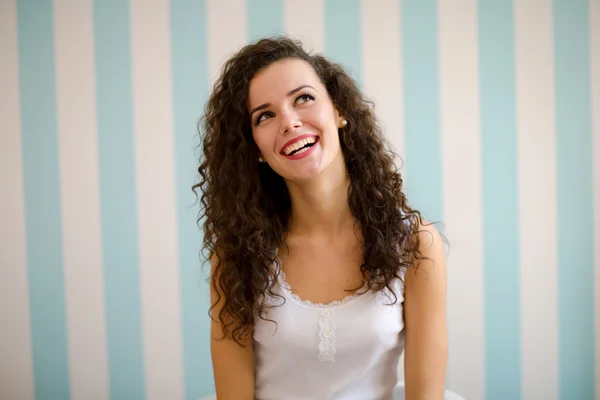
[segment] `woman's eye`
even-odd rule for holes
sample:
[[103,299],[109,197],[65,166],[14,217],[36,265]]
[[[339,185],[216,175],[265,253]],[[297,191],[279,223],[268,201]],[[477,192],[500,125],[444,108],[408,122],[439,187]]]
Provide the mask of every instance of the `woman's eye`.
[[304,94],[300,96],[296,99],[297,103],[303,103],[305,102],[314,100],[314,97],[308,94]]
[[255,124],[257,125],[266,119],[266,117],[271,117],[272,115],[272,113],[270,112],[263,112],[265,113],[261,113],[257,118]]

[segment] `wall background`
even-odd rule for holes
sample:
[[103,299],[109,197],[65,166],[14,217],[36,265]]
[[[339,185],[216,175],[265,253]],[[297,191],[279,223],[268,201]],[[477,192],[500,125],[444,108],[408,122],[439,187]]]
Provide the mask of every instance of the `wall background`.
[[195,127],[210,85],[226,55],[262,34],[286,32],[304,40],[306,46],[345,64],[372,98],[390,141],[403,158],[409,199],[431,220],[444,220],[444,232],[453,244],[448,257],[450,350],[448,387],[469,399],[593,399],[600,399],[600,2],[596,0],[377,0],[150,0],[1,0],[0,5],[0,185],[2,189],[0,213],[0,399],[195,399],[214,391],[208,342],[208,294],[198,259],[201,232],[196,226],[191,190],[197,161]]

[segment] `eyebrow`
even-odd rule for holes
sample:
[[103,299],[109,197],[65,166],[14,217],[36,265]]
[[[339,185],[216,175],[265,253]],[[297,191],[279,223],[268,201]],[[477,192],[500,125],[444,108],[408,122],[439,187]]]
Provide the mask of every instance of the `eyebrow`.
[[[299,91],[305,88],[310,88],[316,91],[317,90],[313,87],[309,85],[302,85],[288,92],[287,95],[288,97],[293,95]],[[252,116],[255,112],[268,107],[272,104],[269,103],[265,103],[256,107],[250,112],[250,116]]]

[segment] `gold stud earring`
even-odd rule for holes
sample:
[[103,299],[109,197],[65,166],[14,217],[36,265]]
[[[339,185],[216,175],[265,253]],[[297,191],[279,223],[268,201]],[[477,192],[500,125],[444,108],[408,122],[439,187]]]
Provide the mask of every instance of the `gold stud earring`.
[[347,126],[347,121],[346,119],[342,119],[340,124],[340,128],[343,128]]
[[261,163],[267,162],[266,161],[262,156],[262,155],[258,157],[258,161]]

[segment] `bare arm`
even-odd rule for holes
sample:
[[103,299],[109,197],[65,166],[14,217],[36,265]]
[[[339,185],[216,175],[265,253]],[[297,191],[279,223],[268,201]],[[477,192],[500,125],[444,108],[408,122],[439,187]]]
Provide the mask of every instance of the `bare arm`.
[[[229,337],[223,339],[223,331],[218,316],[223,304],[223,293],[219,290],[218,294],[221,294],[221,299],[218,304],[214,307],[211,313],[214,319],[211,324],[211,352],[217,398],[219,400],[252,400],[254,397],[254,364],[252,340],[251,339],[244,343],[245,347],[241,346]],[[218,298],[215,289],[211,283],[211,304],[214,304]],[[214,270],[216,258],[212,259],[212,272]]]
[[443,243],[440,235],[433,225],[421,225],[419,234],[420,242],[420,249],[424,259],[420,263],[418,268],[407,271],[405,278],[406,287],[404,309],[406,329],[405,372],[406,400],[439,400],[444,398],[447,357],[446,294],[446,269]]

